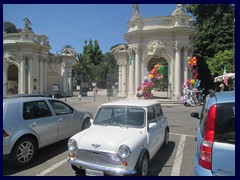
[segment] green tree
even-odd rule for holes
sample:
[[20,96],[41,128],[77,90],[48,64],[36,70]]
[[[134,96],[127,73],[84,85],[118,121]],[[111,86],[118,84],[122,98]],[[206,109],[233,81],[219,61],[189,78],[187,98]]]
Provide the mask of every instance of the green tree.
[[217,53],[214,57],[209,59],[207,62],[209,68],[211,72],[212,77],[215,77],[223,74],[224,65],[226,68],[228,73],[229,72],[233,72],[235,71],[232,63],[233,57],[234,55],[233,50],[224,50],[226,51],[221,51]]
[[117,81],[118,71],[118,66],[116,62],[116,61],[111,53],[108,52],[103,55],[103,58],[101,62],[97,67],[95,73],[96,80],[98,84],[99,87],[106,88],[107,78],[107,76],[109,76],[115,81]]
[[4,24],[4,29],[5,33],[18,33],[22,30],[21,29],[17,29],[15,25],[16,24],[14,24],[10,22],[6,21],[7,22],[4,22],[3,26]]
[[76,60],[73,66],[73,77],[77,80],[78,80],[80,84],[84,82],[85,83],[91,83],[93,78],[94,65],[93,65],[88,57],[83,55],[84,54],[77,54]]
[[212,59],[218,52],[226,50],[231,50],[235,47],[233,45],[234,21],[234,17],[235,5],[229,4],[191,4],[186,7],[188,12],[192,14],[196,19],[195,26],[197,32],[196,36],[194,40],[194,55],[198,58],[197,65],[199,75],[197,79],[201,80],[201,87],[206,89],[206,90],[210,89],[214,89],[213,76],[214,72],[210,72],[214,69],[210,70],[208,66],[208,61],[211,61]]
[[197,54],[207,60],[210,58],[214,57],[214,55],[220,51],[228,50],[233,49],[233,43],[234,21],[234,16],[235,6],[231,4],[191,4],[186,7],[188,12],[192,13],[196,20],[195,26],[198,32],[194,41],[194,53]]

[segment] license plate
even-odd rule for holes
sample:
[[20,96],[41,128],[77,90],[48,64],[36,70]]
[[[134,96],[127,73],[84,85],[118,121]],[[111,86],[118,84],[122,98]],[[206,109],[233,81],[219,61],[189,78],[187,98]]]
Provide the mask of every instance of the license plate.
[[86,169],[85,172],[87,176],[104,176],[104,173],[101,171],[94,170],[90,169]]

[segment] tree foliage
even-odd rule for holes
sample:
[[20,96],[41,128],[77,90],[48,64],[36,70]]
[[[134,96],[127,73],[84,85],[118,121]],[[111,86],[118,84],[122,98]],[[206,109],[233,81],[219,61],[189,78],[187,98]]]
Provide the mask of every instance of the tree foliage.
[[232,50],[224,50],[226,51],[221,51],[217,53],[214,57],[215,58],[210,58],[209,61],[207,61],[208,66],[211,72],[211,75],[214,77],[218,76],[223,74],[224,66],[226,67],[228,73],[229,72],[234,72],[233,61],[234,54]]
[[[233,44],[233,38],[235,25],[234,24],[234,16],[235,6],[231,4],[191,4],[186,7],[188,12],[192,14],[196,19],[195,23],[195,27],[197,31],[196,37],[193,42],[194,47],[194,56],[196,56],[198,60],[197,63],[198,72],[199,74],[198,79],[201,80],[201,87],[207,90],[213,88],[214,88],[213,79],[215,76],[221,74],[223,69],[223,65],[227,63],[230,67],[233,63],[233,58],[230,54],[227,58],[227,52],[223,53],[226,50],[232,51],[234,47]],[[220,58],[222,54],[225,58]]]
[[86,39],[84,42],[83,51],[82,53],[77,55],[77,59],[74,65],[73,66],[73,77],[79,81],[80,83],[84,82],[90,84],[93,82],[97,82],[98,85],[100,85],[105,88],[106,86],[106,81],[107,75],[112,73],[115,77],[117,73],[113,72],[113,69],[116,69],[117,65],[112,54],[108,52],[104,54],[103,55],[98,42],[99,41],[95,40],[94,43],[90,38],[89,43]]
[[16,24],[14,24],[10,22],[6,21],[5,23],[4,21],[4,25],[3,23],[5,33],[18,33],[22,30],[21,29],[17,29],[15,25]]
[[186,7],[188,12],[192,13],[196,20],[195,26],[198,32],[194,41],[194,53],[200,55],[206,60],[210,58],[214,57],[214,55],[220,51],[228,50],[233,49],[233,44],[234,22],[234,16],[235,6],[230,4],[191,4]]

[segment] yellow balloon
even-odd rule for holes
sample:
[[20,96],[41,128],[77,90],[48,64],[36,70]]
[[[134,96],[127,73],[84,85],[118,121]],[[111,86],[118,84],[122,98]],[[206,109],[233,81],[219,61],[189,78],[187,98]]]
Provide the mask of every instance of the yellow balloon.
[[152,75],[151,75],[149,76],[151,80],[154,76]]

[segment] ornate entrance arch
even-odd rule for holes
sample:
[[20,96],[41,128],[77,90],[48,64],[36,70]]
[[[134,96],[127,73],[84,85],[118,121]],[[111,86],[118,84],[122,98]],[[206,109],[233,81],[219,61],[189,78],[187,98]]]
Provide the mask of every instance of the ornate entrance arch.
[[12,64],[8,66],[7,75],[7,94],[18,94],[18,69],[16,65]]

